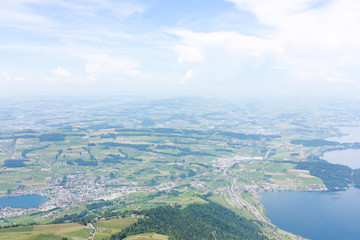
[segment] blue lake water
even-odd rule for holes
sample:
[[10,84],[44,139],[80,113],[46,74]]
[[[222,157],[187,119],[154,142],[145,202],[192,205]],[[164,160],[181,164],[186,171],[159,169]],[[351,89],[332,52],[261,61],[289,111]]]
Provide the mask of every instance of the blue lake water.
[[262,194],[262,202],[265,207],[267,215],[274,224],[280,228],[307,238],[318,240],[347,240],[360,239],[360,188],[350,188],[346,191],[326,192],[270,192]]
[[359,169],[360,167],[360,149],[348,149],[346,150],[341,150],[331,151],[325,152],[322,158],[323,159],[331,163],[335,164],[339,164],[348,166],[351,168],[355,169]]
[[342,143],[360,142],[360,126],[356,126],[352,127],[341,127],[339,128],[340,130],[344,135],[339,137],[335,137],[327,138],[326,140],[332,141],[336,141]]
[[6,197],[0,198],[0,207],[4,207],[5,206],[9,207],[26,208],[36,207],[46,202],[47,200],[48,199],[44,196],[42,196],[37,194],[33,194],[31,195],[16,196],[10,197]]
[[[360,239],[360,189],[352,187],[345,191],[325,192],[270,192],[262,194],[262,203],[266,210],[266,214],[273,223],[280,228],[298,235],[315,240],[347,240]],[[354,169],[360,168],[360,149],[350,149],[346,150],[325,152],[322,158],[329,162],[348,166]],[[346,135],[339,137],[329,138],[325,140],[337,141],[343,143],[360,142],[360,126],[356,127],[343,127],[339,129]]]
[[[331,163],[336,164],[340,164],[348,166],[354,169],[356,169],[360,168],[360,149],[349,149],[345,150],[333,151],[325,152],[322,158],[323,159]],[[343,134],[346,134],[343,136],[329,138],[325,140],[336,141],[341,143],[345,143],[360,142],[360,126],[356,126],[358,127],[341,127],[340,129]]]

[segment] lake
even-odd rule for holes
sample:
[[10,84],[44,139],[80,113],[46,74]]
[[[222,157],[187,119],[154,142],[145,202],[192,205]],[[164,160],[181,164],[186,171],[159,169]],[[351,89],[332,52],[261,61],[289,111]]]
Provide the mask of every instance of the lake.
[[341,150],[331,151],[325,152],[322,158],[323,159],[331,163],[335,164],[339,164],[348,166],[351,168],[356,169],[360,168],[360,149],[349,149],[345,150]]
[[339,128],[342,133],[346,135],[344,135],[339,137],[334,137],[328,138],[325,140],[332,141],[336,141],[341,143],[345,143],[360,142],[360,126],[355,126],[357,127],[341,127]]
[[[348,149],[346,150],[341,150],[325,152],[322,158],[323,159],[331,163],[336,164],[340,164],[348,166],[354,169],[356,169],[360,168],[360,149]],[[360,142],[360,126],[356,127],[341,127],[340,130],[346,135],[339,137],[335,137],[325,139],[331,141],[336,141],[341,143],[345,143]]]
[[29,208],[36,207],[46,202],[47,200],[48,199],[44,196],[42,196],[37,194],[34,194],[30,195],[16,196],[10,197],[6,197],[0,198],[0,207],[4,207],[5,206],[10,207],[25,208]]
[[[285,230],[304,237],[316,240],[336,240],[340,239],[345,240],[360,239],[360,189],[352,187],[345,191],[321,192],[271,192],[263,193],[261,201],[265,208],[268,218],[278,227]],[[360,149],[350,149],[346,150],[325,152],[323,158],[329,162],[348,166],[354,169],[360,168]],[[336,141],[344,143],[360,142],[360,126],[358,127],[344,127],[340,128],[343,133],[347,135],[325,139],[332,141]]]
[[307,238],[318,240],[336,240],[340,239],[345,240],[356,239],[360,239],[360,188],[350,188],[346,191],[326,192],[268,192],[262,194],[262,203],[265,207],[267,216],[274,224],[280,228]]

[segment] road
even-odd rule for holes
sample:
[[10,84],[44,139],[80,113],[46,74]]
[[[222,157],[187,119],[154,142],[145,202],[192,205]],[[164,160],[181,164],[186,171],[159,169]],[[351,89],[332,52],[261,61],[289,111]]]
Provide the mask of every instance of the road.
[[[258,220],[262,222],[270,229],[275,230],[274,233],[280,237],[286,236],[287,237],[291,239],[298,240],[303,240],[304,238],[295,235],[277,228],[274,224],[270,223],[272,222],[262,214],[252,205],[243,199],[242,199],[240,195],[235,193],[234,188],[236,184],[236,178],[231,176],[228,172],[230,168],[234,166],[237,162],[236,162],[231,165],[225,168],[224,169],[223,173],[227,176],[232,179],[232,182],[227,191],[229,196],[230,196],[231,200],[234,205],[235,206],[241,209],[245,208],[250,211],[251,214]],[[272,149],[273,148],[270,148],[263,159],[265,160],[269,155]]]
[[90,237],[89,236],[88,240],[93,240],[95,237],[96,229],[93,225],[92,223],[88,223],[88,227],[91,229],[93,229],[93,230]]
[[263,160],[266,160],[269,156],[271,152],[271,150],[274,148],[269,148],[269,149],[266,154],[263,158]]
[[236,185],[236,180],[235,178],[230,176],[227,172],[233,165],[229,167],[228,167],[224,170],[224,174],[232,178],[232,183],[229,188],[228,191],[229,196],[230,194],[231,200],[234,204],[236,206],[239,208],[243,208],[246,207],[256,218],[257,219],[261,221],[272,225],[270,221],[263,216],[256,208],[249,203],[243,199],[237,194],[236,194],[234,190],[234,186]]

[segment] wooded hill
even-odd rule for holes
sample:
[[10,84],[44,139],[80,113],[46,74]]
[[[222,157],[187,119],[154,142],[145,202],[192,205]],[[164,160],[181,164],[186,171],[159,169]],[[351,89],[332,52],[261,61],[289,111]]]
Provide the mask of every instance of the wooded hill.
[[169,236],[170,240],[191,240],[195,239],[199,240],[220,239],[234,240],[247,239],[255,240],[259,239],[267,239],[261,232],[259,225],[260,223],[240,217],[230,210],[209,200],[209,204],[192,204],[183,209],[177,207],[163,206],[139,212],[145,216],[129,227],[118,233],[111,236],[110,240],[116,240],[123,239],[131,235],[152,232]]

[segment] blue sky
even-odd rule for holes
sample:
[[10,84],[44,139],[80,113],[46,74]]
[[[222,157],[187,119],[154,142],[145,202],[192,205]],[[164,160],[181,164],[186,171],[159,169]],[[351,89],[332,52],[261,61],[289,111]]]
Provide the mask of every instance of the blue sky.
[[360,58],[360,2],[354,0],[312,1],[306,0],[125,0],[13,0],[0,2],[0,94],[14,96],[18,95],[55,94],[105,94],[208,95],[279,94],[283,93],[360,95]]

